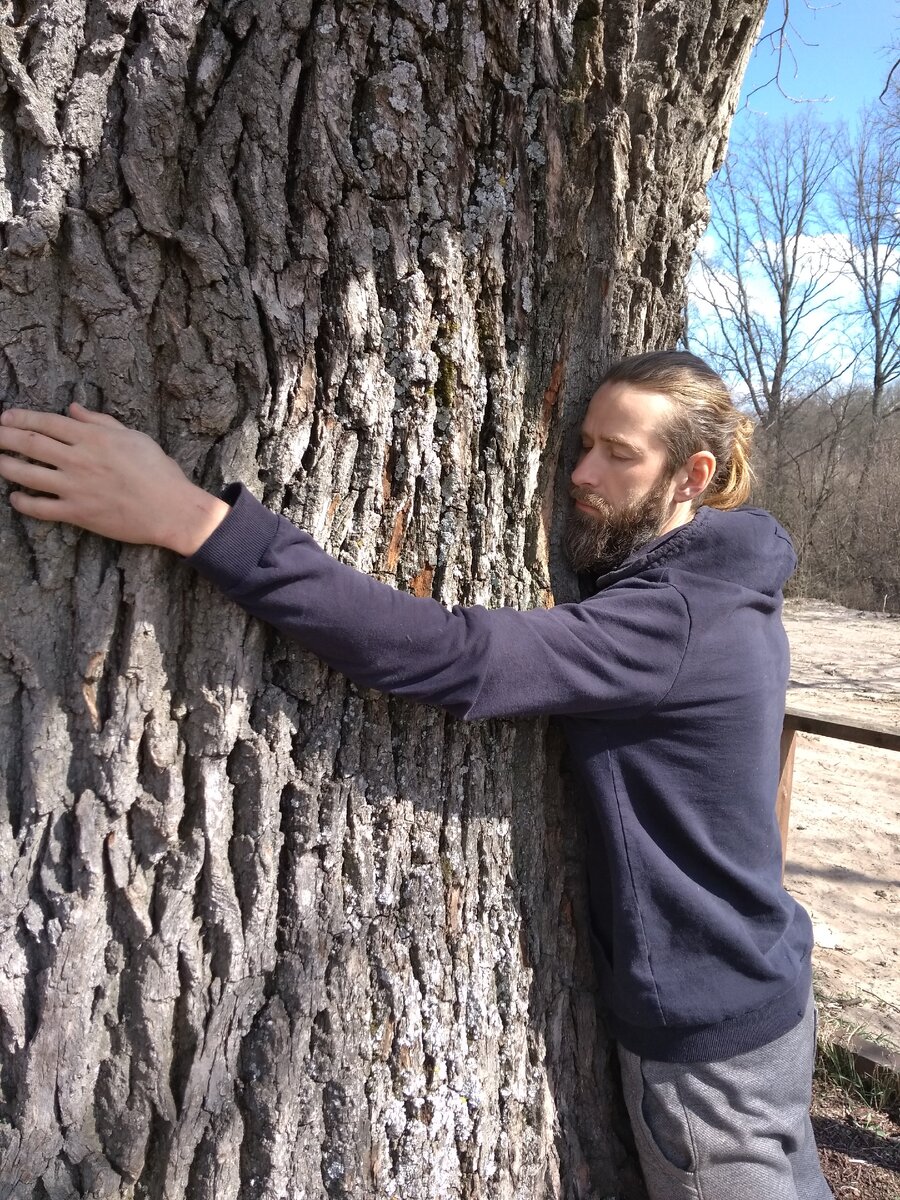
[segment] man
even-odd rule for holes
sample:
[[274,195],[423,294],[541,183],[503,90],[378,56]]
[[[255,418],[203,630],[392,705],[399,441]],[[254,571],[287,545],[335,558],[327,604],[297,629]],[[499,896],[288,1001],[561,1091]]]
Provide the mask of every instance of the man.
[[768,513],[739,507],[749,495],[749,421],[736,410],[720,377],[692,354],[660,352],[625,360],[607,372],[591,401],[582,428],[583,453],[572,475],[573,511],[566,542],[576,570],[597,577],[594,591],[581,603],[528,612],[454,608],[398,592],[332,560],[308,536],[261,506],[242,485],[231,485],[219,500],[192,485],[151,439],[73,404],[70,417],[11,411],[1,417],[0,449],[28,459],[0,455],[0,476],[44,495],[13,492],[9,501],[23,515],[71,522],[109,537],[170,547],[246,609],[277,626],[362,685],[440,705],[463,719],[548,713],[561,718],[589,805],[591,915],[607,1021],[618,1044],[625,1093],[648,1188],[655,1200],[823,1200],[831,1195],[820,1171],[808,1113],[814,1044],[809,917],[782,888],[780,839],[773,809],[789,653],[781,619],[782,587],[796,563],[788,537]]

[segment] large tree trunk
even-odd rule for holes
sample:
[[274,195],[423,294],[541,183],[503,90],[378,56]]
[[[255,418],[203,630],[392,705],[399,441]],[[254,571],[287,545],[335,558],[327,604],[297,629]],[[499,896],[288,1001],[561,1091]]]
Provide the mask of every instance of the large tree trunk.
[[[671,343],[679,328],[682,280],[706,212],[703,187],[719,157],[764,0],[379,0],[50,0],[11,0],[0,29],[3,247],[0,379],[6,401],[54,411],[76,398],[152,433],[204,487],[238,478],[346,560],[395,585],[448,602],[547,605],[567,589],[550,550],[563,501],[567,437],[602,366],[622,352]],[[581,831],[554,733],[541,723],[461,724],[437,712],[358,691],[221,599],[168,555],[21,519],[1,504],[0,649],[0,914],[0,1197],[553,1197],[640,1196],[596,999],[586,935]]]

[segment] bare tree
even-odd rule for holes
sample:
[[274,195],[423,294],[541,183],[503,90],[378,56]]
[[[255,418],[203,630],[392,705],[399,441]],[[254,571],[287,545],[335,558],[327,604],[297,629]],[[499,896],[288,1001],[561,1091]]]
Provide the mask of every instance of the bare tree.
[[[791,532],[801,560],[792,587],[839,601],[894,608],[898,602],[893,571],[892,506],[900,507],[900,493],[884,467],[897,435],[889,418],[897,415],[900,374],[900,102],[893,86],[885,104],[864,113],[855,136],[814,122],[805,111],[778,127],[759,119],[746,138],[733,143],[723,170],[713,186],[709,249],[697,259],[691,282],[691,337],[740,388],[758,419],[756,462],[761,478],[755,499],[775,512]],[[775,41],[787,36],[788,13]]]
[[876,419],[892,410],[884,405],[886,389],[900,377],[900,146],[894,134],[894,113],[873,109],[863,113],[855,136],[843,139],[838,170],[834,177],[834,201],[840,224],[832,253],[838,268],[853,277],[858,289],[861,316],[864,322],[863,371],[871,380],[871,413]]
[[[565,438],[608,359],[677,337],[682,283],[705,210],[704,183],[720,158],[764,0],[563,2],[186,0],[28,0],[3,7],[0,372],[4,400],[55,411],[74,397],[149,431],[207,488],[237,477],[341,557],[396,586],[449,603],[549,604],[567,580],[549,575]],[[553,734],[543,723],[461,724],[439,713],[358,691],[215,595],[169,557],[23,521],[2,504],[0,597],[0,1197],[212,1198],[639,1196],[594,991],[582,881],[583,843]]]
[[819,238],[828,230],[822,212],[836,160],[835,134],[804,115],[778,126],[759,120],[745,138],[732,146],[724,166],[712,189],[711,251],[699,254],[693,296],[702,311],[692,322],[693,339],[728,376],[738,379],[763,429],[770,432],[772,445],[777,446],[784,423],[811,396],[825,392],[846,364],[833,362],[824,345],[827,332],[838,315],[833,303],[833,268]]
[[782,517],[792,533],[801,562],[791,586],[802,593],[862,608],[900,611],[900,575],[896,552],[900,506],[900,482],[896,469],[899,425],[897,413],[872,423],[870,389],[864,387],[855,392],[812,402],[790,424],[785,437],[785,455],[790,463],[787,485],[781,491]]
[[[848,490],[854,485],[859,460],[854,451],[854,435],[866,410],[867,393],[850,387],[836,389],[834,394],[820,393],[792,414],[781,430],[778,477],[764,476],[758,499],[760,503],[777,510],[778,517],[790,531],[799,560],[791,587],[807,594],[816,594],[824,578],[822,558],[823,545],[830,540],[830,534],[821,536],[822,525],[833,521],[835,511],[845,505]],[[769,431],[760,430],[764,459]]]

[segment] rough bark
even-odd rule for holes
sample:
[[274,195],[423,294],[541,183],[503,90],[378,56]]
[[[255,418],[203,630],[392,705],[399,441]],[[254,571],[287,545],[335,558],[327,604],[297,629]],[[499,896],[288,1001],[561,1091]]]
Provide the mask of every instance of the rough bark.
[[[719,157],[764,0],[466,0],[290,1],[13,0],[2,28],[0,382],[6,402],[55,411],[77,398],[152,433],[204,487],[238,478],[346,560],[397,586],[449,602],[546,605],[566,591],[551,554],[568,438],[599,369],[620,352],[671,342],[678,329],[683,275],[706,214],[703,186]],[[360,692],[222,600],[171,556],[22,520],[0,503],[0,870],[0,1197],[577,1197],[639,1194],[594,991],[585,926],[579,817],[561,769],[558,737],[542,723],[461,724],[437,712]]]

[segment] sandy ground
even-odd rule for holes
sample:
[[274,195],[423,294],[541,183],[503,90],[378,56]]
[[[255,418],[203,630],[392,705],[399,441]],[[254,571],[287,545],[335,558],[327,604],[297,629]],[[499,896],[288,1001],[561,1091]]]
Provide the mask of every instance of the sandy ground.
[[[819,994],[831,999],[847,1021],[900,1047],[900,752],[875,749],[833,739],[801,734],[797,746],[785,884],[812,915],[816,937],[814,966]],[[900,617],[854,611],[819,601],[797,601],[786,604],[785,621],[792,649],[791,686],[787,703],[820,713],[900,729]]]

